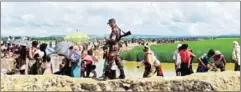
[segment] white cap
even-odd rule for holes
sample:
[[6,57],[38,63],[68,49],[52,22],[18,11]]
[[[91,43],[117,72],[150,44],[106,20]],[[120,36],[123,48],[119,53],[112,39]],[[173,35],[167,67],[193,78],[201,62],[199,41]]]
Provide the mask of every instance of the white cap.
[[181,44],[177,44],[177,49],[183,45]]
[[220,55],[222,53],[218,50],[216,50],[215,53],[216,55]]

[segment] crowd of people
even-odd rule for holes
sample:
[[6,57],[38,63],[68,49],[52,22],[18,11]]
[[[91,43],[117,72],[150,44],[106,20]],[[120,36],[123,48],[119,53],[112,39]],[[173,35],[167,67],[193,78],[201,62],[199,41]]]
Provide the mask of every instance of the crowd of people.
[[[119,53],[123,44],[127,47],[129,43],[137,43],[140,45],[145,45],[143,50],[144,54],[144,59],[139,63],[145,66],[145,70],[142,77],[147,78],[154,76],[155,72],[159,76],[164,76],[161,64],[159,60],[155,56],[154,52],[150,48],[146,41],[142,39],[136,40],[138,39],[125,40],[122,42],[121,38],[132,34],[130,31],[126,32],[122,31],[117,25],[115,19],[111,18],[107,23],[111,28],[112,30],[109,38],[105,38],[104,40],[97,40],[93,42],[78,44],[73,44],[64,49],[64,53],[58,53],[59,55],[64,56],[64,60],[62,62],[59,66],[59,72],[53,72],[53,66],[51,62],[51,54],[55,53],[52,48],[53,44],[51,41],[50,44],[42,43],[36,41],[32,41],[29,39],[24,39],[32,42],[31,46],[12,44],[12,37],[9,37],[8,42],[4,41],[1,45],[1,50],[4,56],[8,55],[11,56],[15,54],[19,54],[16,61],[15,66],[19,70],[20,74],[31,75],[52,74],[65,75],[73,77],[92,77],[96,78],[97,76],[95,71],[96,67],[95,63],[99,61],[98,60],[93,52],[103,46],[103,50],[104,52],[103,56],[104,62],[103,75],[101,76],[105,79],[116,79],[116,70],[118,69],[120,72],[119,78],[124,80],[125,76],[124,67]],[[194,52],[188,48],[188,44],[178,44],[177,49],[174,53],[173,58],[175,62],[176,76],[183,76],[192,74],[194,72],[192,68],[192,62],[195,56],[192,52]],[[225,71],[225,67],[226,63],[224,55],[222,55],[220,51],[216,50],[210,49],[207,54],[202,55],[198,60],[198,65],[197,72],[207,72],[210,70],[214,70],[218,68],[222,71]],[[238,42],[234,40],[233,45],[233,59],[235,62],[235,71],[240,71],[240,47]],[[177,41],[192,41],[199,40],[199,38],[169,39],[162,39],[152,40],[152,42],[161,43],[173,43]],[[64,41],[60,41],[56,41],[55,45]],[[120,33],[123,32],[123,35]],[[139,68],[139,64],[137,68]],[[211,60],[214,59],[214,61]]]
[[[179,44],[178,43],[177,48],[173,54],[174,66],[175,66],[176,76],[184,76],[189,75],[194,73],[192,65],[193,61],[193,60],[196,56],[190,48],[189,50],[188,44]],[[202,55],[202,56],[198,58],[198,66],[196,70],[197,73],[212,71],[221,71],[221,72],[226,70],[225,65],[226,67],[226,60],[224,55],[218,50],[211,49],[206,53]],[[157,60],[153,52],[151,51],[149,46],[145,46],[143,50],[145,54],[144,55],[144,60],[143,60],[139,63],[145,66],[145,70],[143,74],[144,79],[145,78],[148,77],[152,77],[156,72],[157,74],[157,76],[164,76],[162,71],[163,71],[161,67],[160,61]],[[234,71],[240,71],[240,47],[238,42],[234,40],[233,45],[232,60],[233,60],[235,64]],[[137,67],[138,69],[140,65],[138,65]]]
[[[21,74],[34,74],[32,75],[41,74],[55,74],[66,75],[74,77],[98,77],[95,71],[96,67],[95,63],[99,61],[95,56],[93,52],[95,50],[99,47],[97,44],[99,43],[91,43],[96,45],[91,46],[85,42],[84,44],[71,46],[67,51],[66,49],[65,60],[59,66],[59,72],[53,72],[53,66],[52,68],[50,53],[46,52],[48,48],[52,47],[52,44],[40,43],[37,41],[32,41],[32,47],[28,47],[20,45],[12,44],[5,42],[1,44],[1,57],[7,56],[5,57],[10,57],[16,54],[20,54],[19,55],[15,64]],[[192,66],[192,62],[195,56],[189,48],[187,44],[178,44],[173,56],[174,63],[176,72],[176,76],[182,76],[189,75],[194,73]],[[201,72],[216,71],[217,69],[221,71],[226,71],[225,67],[226,63],[225,56],[218,50],[210,49],[207,53],[198,58],[198,63],[197,72]],[[162,68],[159,60],[155,56],[155,55],[148,45],[145,45],[143,50],[145,54],[144,55],[144,60],[141,61],[140,64],[145,66],[145,70],[142,77],[147,78],[153,76],[156,72],[157,76],[164,76]],[[232,58],[235,63],[235,71],[240,71],[240,47],[238,42],[234,40],[233,45],[233,49]],[[116,76],[116,71],[118,67],[117,63],[111,66],[111,72],[106,72],[108,67],[107,63],[104,64],[103,75],[100,77],[104,77],[108,76],[110,79],[114,79]],[[56,44],[62,41],[58,41]],[[138,64],[138,69],[140,66]],[[89,76],[92,74],[94,76]]]
[[[176,76],[182,76],[189,75],[193,73],[194,73],[192,67],[192,62],[195,56],[194,54],[193,54],[191,49],[188,49],[188,45],[186,44],[178,44],[177,46],[177,50],[174,52],[173,56],[174,64],[175,64]],[[216,50],[210,49],[207,54],[203,54],[202,56],[198,58],[198,66],[196,70],[198,70],[195,72],[202,72],[215,71],[219,70],[221,71],[225,71],[225,67],[226,63],[225,56],[218,50]],[[240,71],[240,47],[238,42],[236,41],[234,41],[233,44],[233,49],[232,58],[235,64],[235,68],[234,71]]]

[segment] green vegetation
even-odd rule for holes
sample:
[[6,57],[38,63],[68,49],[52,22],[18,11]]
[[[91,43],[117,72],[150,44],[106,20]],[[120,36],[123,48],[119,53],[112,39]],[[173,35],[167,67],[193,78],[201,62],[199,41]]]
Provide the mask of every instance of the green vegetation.
[[[197,58],[204,54],[205,53],[207,53],[209,49],[213,49],[221,51],[222,54],[224,54],[227,61],[230,62],[232,61],[232,43],[233,41],[237,41],[240,42],[240,38],[231,38],[223,39],[225,38],[221,38],[213,40],[209,40],[193,41],[183,42],[181,43],[186,43],[190,46],[188,47],[194,51],[192,52],[196,55],[196,59],[195,57],[194,62],[196,62]],[[172,57],[173,53],[176,49],[176,47],[177,43],[170,43],[168,44],[164,44],[152,45],[151,48],[152,50],[160,61],[163,62],[173,62]],[[129,51],[124,51],[120,53],[121,58],[128,61],[138,61],[143,60],[143,46],[138,46]]]
[[49,36],[51,37],[33,37],[32,40],[36,40],[47,41],[61,39],[63,39],[63,37],[55,37]]

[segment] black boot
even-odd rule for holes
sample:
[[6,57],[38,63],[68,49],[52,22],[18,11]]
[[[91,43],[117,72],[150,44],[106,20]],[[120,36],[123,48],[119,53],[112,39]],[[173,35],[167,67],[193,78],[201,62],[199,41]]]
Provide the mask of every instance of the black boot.
[[119,79],[125,79],[125,74],[123,69],[120,69],[120,74]]

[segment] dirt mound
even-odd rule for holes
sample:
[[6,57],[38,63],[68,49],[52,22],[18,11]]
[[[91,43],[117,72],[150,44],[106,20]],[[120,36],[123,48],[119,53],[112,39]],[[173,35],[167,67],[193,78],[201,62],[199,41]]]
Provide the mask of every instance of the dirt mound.
[[5,58],[6,57],[2,58],[0,59],[2,60],[0,60],[2,72],[3,72],[7,70],[11,70],[15,68],[14,63],[16,61],[15,57]]
[[66,76],[48,75],[37,75],[33,76],[29,75],[28,76],[22,75],[2,75],[1,78],[1,90],[4,91],[60,91],[161,91],[216,91],[239,91],[240,89],[240,72],[220,72],[218,73],[210,73],[196,74],[188,76],[182,77],[173,77],[175,78],[165,79],[160,77],[146,78],[147,79],[139,78],[130,78],[122,80],[118,79],[117,80],[99,81],[93,79],[79,78],[71,78]]

